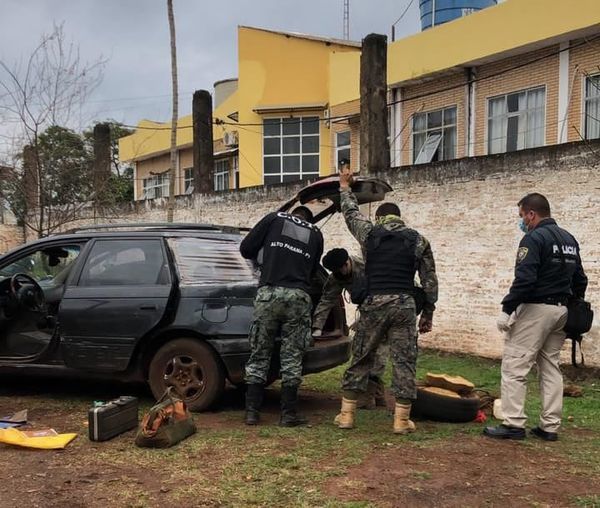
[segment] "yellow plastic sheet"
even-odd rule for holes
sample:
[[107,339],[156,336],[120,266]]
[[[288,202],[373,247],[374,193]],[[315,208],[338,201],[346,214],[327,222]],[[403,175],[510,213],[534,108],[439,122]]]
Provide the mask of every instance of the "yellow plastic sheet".
[[7,429],[0,429],[0,443],[2,443],[29,448],[44,449],[63,449],[78,435],[74,433],[59,434],[54,436],[34,437],[30,437],[17,429],[13,428],[9,428]]

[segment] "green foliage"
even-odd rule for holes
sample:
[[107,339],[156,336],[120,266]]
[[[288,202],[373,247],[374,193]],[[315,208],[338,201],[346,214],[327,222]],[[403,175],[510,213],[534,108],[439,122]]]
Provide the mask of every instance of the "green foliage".
[[[93,166],[94,157],[93,128],[89,129],[80,134],[70,129],[59,126],[50,126],[37,137],[37,143],[31,147],[40,169],[41,183],[39,187],[41,191],[40,200],[48,224],[39,225],[41,230],[51,230],[53,217],[52,210],[62,210],[62,214],[54,214],[54,219],[63,221],[76,219],[76,205],[93,200],[99,192],[103,198],[103,205],[112,205],[133,200],[133,167],[120,165],[118,157],[118,139],[132,132],[117,122],[110,122],[111,142],[111,173],[104,189],[94,189]],[[22,224],[25,220],[27,211],[25,201],[27,186],[22,169],[4,184],[3,194],[9,203],[12,211]]]
[[42,203],[48,206],[55,206],[84,201],[89,198],[92,191],[91,181],[92,183],[91,172],[93,155],[87,148],[82,137],[70,129],[52,125],[39,136],[38,145],[38,155],[43,183],[42,187]]

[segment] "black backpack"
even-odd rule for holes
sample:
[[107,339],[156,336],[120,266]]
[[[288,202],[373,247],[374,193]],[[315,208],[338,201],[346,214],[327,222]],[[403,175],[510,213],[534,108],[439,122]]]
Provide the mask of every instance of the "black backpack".
[[[577,368],[576,355],[577,344],[579,344],[581,357],[581,364],[584,365],[584,357],[581,348],[581,344],[584,334],[590,330],[592,326],[594,314],[590,303],[580,298],[571,298],[567,305],[568,314],[567,321],[564,327],[567,337],[572,340],[572,351],[571,356],[572,364]],[[556,234],[549,228],[546,229],[554,238],[558,245],[563,269],[566,269],[566,263],[564,254],[561,248],[561,242]]]

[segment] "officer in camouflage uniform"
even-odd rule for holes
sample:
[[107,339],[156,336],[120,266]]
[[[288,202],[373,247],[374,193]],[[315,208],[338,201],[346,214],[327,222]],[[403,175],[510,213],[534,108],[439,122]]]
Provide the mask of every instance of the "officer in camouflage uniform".
[[[364,279],[364,262],[360,257],[350,256],[344,248],[333,248],[323,258],[322,263],[331,273],[325,283],[321,299],[313,314],[313,336],[320,336],[329,314],[339,301],[340,296],[345,291],[351,296],[353,286]],[[373,409],[377,406],[386,406],[385,393],[383,378],[389,354],[388,343],[381,343],[375,354],[373,369],[369,374],[367,393],[360,397],[358,403],[357,408]],[[365,340],[359,337],[355,342],[362,344]]]
[[335,421],[339,428],[352,428],[358,396],[367,389],[369,373],[373,366],[374,354],[381,342],[389,343],[393,369],[392,392],[396,400],[393,431],[399,435],[415,431],[415,424],[409,419],[412,401],[416,398],[417,331],[414,277],[417,272],[426,300],[419,324],[419,332],[424,333],[431,332],[433,315],[438,294],[438,285],[433,255],[429,242],[416,231],[407,227],[400,217],[400,209],[393,203],[384,203],[377,209],[375,226],[361,214],[356,198],[351,191],[352,175],[348,167],[344,167],[340,175],[341,208],[350,231],[360,244],[365,254],[366,298],[361,307],[361,319],[358,324],[357,336],[364,342],[353,344],[353,356],[342,380],[343,395],[340,413],[336,416]]
[[280,426],[293,426],[307,424],[306,420],[296,412],[298,389],[302,379],[302,362],[304,354],[311,342],[311,320],[312,302],[308,292],[311,280],[318,266],[323,249],[323,238],[318,228],[311,223],[312,215],[306,207],[298,207],[291,214],[276,212],[268,214],[251,230],[241,243],[240,252],[246,259],[258,259],[262,253],[261,277],[254,305],[254,314],[249,337],[251,353],[245,369],[245,379],[247,384],[245,424],[256,425],[259,420],[259,415],[276,337],[281,336],[280,362],[282,383],[281,394],[281,411]]

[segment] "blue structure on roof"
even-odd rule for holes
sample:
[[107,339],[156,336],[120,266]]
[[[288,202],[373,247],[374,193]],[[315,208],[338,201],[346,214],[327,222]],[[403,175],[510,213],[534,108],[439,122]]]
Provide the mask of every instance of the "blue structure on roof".
[[423,30],[445,23],[480,10],[498,4],[497,0],[420,0],[421,25]]

